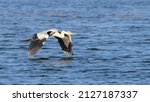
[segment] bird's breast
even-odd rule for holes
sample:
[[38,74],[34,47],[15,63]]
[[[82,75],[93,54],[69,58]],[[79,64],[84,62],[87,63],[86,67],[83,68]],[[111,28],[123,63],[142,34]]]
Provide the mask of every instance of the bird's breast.
[[41,40],[46,38],[46,40],[49,36],[47,34],[39,33],[37,35],[38,39],[40,39]]

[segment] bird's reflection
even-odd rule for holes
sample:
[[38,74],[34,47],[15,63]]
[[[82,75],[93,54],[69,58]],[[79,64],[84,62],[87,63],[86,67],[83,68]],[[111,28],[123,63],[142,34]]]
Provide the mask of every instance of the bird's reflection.
[[73,60],[73,57],[64,57],[59,60],[66,62],[69,62]]
[[69,62],[73,60],[75,58],[71,57],[48,57],[50,58],[44,57],[46,58],[42,57],[40,58],[30,58],[30,60],[35,61],[41,61],[48,60],[53,61],[51,62],[58,61]]

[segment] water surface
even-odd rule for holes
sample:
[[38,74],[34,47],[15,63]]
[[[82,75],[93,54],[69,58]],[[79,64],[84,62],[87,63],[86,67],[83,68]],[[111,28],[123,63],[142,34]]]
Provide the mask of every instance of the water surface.
[[[0,73],[0,84],[150,84],[150,11],[150,1],[148,0],[85,0],[31,0],[0,0]],[[74,56],[68,56],[63,54],[56,39],[50,38],[45,44],[42,50],[32,59],[27,57],[27,50],[29,43],[23,41],[24,38],[30,37],[34,34],[45,29],[56,28],[62,30],[67,30],[77,33],[73,36],[74,48]]]

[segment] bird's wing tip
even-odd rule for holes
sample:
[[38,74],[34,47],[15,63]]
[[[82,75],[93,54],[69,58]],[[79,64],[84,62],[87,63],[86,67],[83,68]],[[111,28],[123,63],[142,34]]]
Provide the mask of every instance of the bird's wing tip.
[[33,39],[29,38],[24,38],[25,43],[26,42],[29,42]]
[[33,58],[34,55],[32,55],[29,53],[27,54],[28,58]]

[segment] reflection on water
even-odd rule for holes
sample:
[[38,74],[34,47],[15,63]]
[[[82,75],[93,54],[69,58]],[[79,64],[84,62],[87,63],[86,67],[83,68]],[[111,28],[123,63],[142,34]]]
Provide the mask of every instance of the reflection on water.
[[33,61],[36,60],[49,60],[49,58],[30,58],[28,59]]
[[[0,28],[0,76],[0,84],[150,84],[150,46],[149,48],[150,41],[150,37],[149,32],[150,26],[149,22],[150,12],[146,12],[150,9],[150,2],[147,0],[118,1],[102,0],[88,0],[81,3],[82,0],[68,0],[64,6],[64,0],[60,0],[56,2],[48,0],[38,0],[38,4],[30,0],[23,1],[17,0],[7,0],[0,0],[0,19],[1,23]],[[56,38],[52,38],[48,39],[45,44],[41,50],[37,55],[32,58],[28,58],[27,51],[29,43],[24,41],[24,38],[31,38],[33,34],[43,30],[49,29],[51,28],[57,28],[61,30],[66,30],[71,31],[77,33],[73,37],[74,46],[73,47],[74,51],[74,55],[70,56],[63,54],[59,45]]]
[[65,58],[61,58],[61,60],[65,62],[69,62],[73,60],[73,57],[67,57]]
[[44,60],[42,61],[46,60],[50,60],[48,61],[52,60],[56,60],[60,61],[69,62],[73,60],[73,57],[61,57],[63,58],[59,57],[61,58],[57,57],[53,58],[55,57],[51,58],[29,58],[29,60],[36,61],[40,61]]

